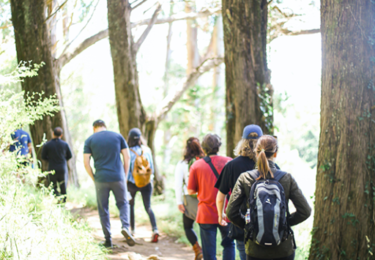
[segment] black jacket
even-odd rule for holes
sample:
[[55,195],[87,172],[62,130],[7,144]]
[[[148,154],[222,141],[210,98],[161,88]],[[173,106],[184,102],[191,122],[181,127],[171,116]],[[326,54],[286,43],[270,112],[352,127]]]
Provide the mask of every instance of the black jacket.
[[72,158],[72,154],[68,144],[64,141],[58,138],[56,138],[49,141],[43,145],[42,154],[42,159],[48,161],[49,163],[48,170],[65,171],[67,170],[67,160],[71,159]]

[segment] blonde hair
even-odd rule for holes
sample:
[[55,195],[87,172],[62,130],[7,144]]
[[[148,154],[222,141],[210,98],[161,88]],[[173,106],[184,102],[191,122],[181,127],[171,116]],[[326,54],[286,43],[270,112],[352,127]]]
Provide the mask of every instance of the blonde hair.
[[[245,156],[256,161],[255,148],[256,144],[258,139],[241,139],[238,143],[234,150],[234,154],[237,156]],[[258,137],[258,134],[254,132],[249,134],[250,137]]]

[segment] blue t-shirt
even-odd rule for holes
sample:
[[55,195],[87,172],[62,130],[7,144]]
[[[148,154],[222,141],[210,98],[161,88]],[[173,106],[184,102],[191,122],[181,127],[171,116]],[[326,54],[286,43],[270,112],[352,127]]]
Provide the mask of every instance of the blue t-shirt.
[[100,182],[115,182],[123,180],[125,175],[124,168],[120,155],[122,149],[129,148],[123,136],[117,133],[109,131],[102,131],[93,134],[85,141],[84,150],[84,154],[90,154],[94,160],[94,166],[96,170],[95,175],[95,181]]
[[[146,158],[149,163],[150,163],[150,167],[152,171],[151,180],[152,182],[154,175],[154,168],[151,150],[147,147],[142,145],[142,149],[140,146],[136,146],[129,148],[135,151],[138,155],[141,155],[143,149],[143,154]],[[128,176],[128,181],[129,181],[135,184],[135,181],[132,173],[133,173],[135,158],[136,160],[136,156],[130,149],[130,168]]]
[[16,151],[18,149],[20,150],[16,153],[19,155],[23,155],[24,156],[28,154],[29,152],[28,144],[31,143],[31,139],[29,134],[25,131],[21,129],[17,129],[14,134],[11,135],[12,139],[16,142],[10,146],[9,151],[12,152]]

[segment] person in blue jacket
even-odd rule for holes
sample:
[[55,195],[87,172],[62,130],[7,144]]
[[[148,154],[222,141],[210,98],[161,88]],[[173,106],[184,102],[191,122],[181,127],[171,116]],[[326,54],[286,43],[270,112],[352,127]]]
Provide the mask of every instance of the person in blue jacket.
[[[151,150],[146,146],[144,144],[141,131],[137,128],[134,128],[129,131],[128,139],[128,143],[130,148],[130,168],[127,181],[128,190],[132,198],[129,202],[130,206],[130,210],[131,228],[133,235],[135,232],[135,223],[134,206],[136,193],[140,191],[142,196],[144,207],[149,216],[152,227],[153,232],[151,242],[157,243],[158,241],[159,234],[154,213],[151,207],[151,197],[153,190],[153,186],[154,168]],[[133,176],[134,164],[136,157],[135,151],[139,155],[141,155],[143,150],[143,156],[145,156],[150,165],[152,172],[150,183],[145,186],[141,188],[136,186],[135,181]]]
[[22,129],[17,129],[11,136],[13,140],[14,141],[12,145],[10,145],[9,150],[11,152],[17,152],[17,156],[19,159],[19,163],[25,166],[29,165],[28,164],[28,160],[31,156],[32,152],[32,144],[30,136],[27,132]]

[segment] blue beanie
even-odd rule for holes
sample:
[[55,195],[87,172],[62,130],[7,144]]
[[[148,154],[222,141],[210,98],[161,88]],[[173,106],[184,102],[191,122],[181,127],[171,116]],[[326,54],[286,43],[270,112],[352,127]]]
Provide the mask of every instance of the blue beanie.
[[[263,136],[263,132],[261,128],[257,125],[248,125],[244,128],[242,138],[245,139],[257,139]],[[251,137],[250,135],[251,133],[255,133],[259,136],[255,137]]]

